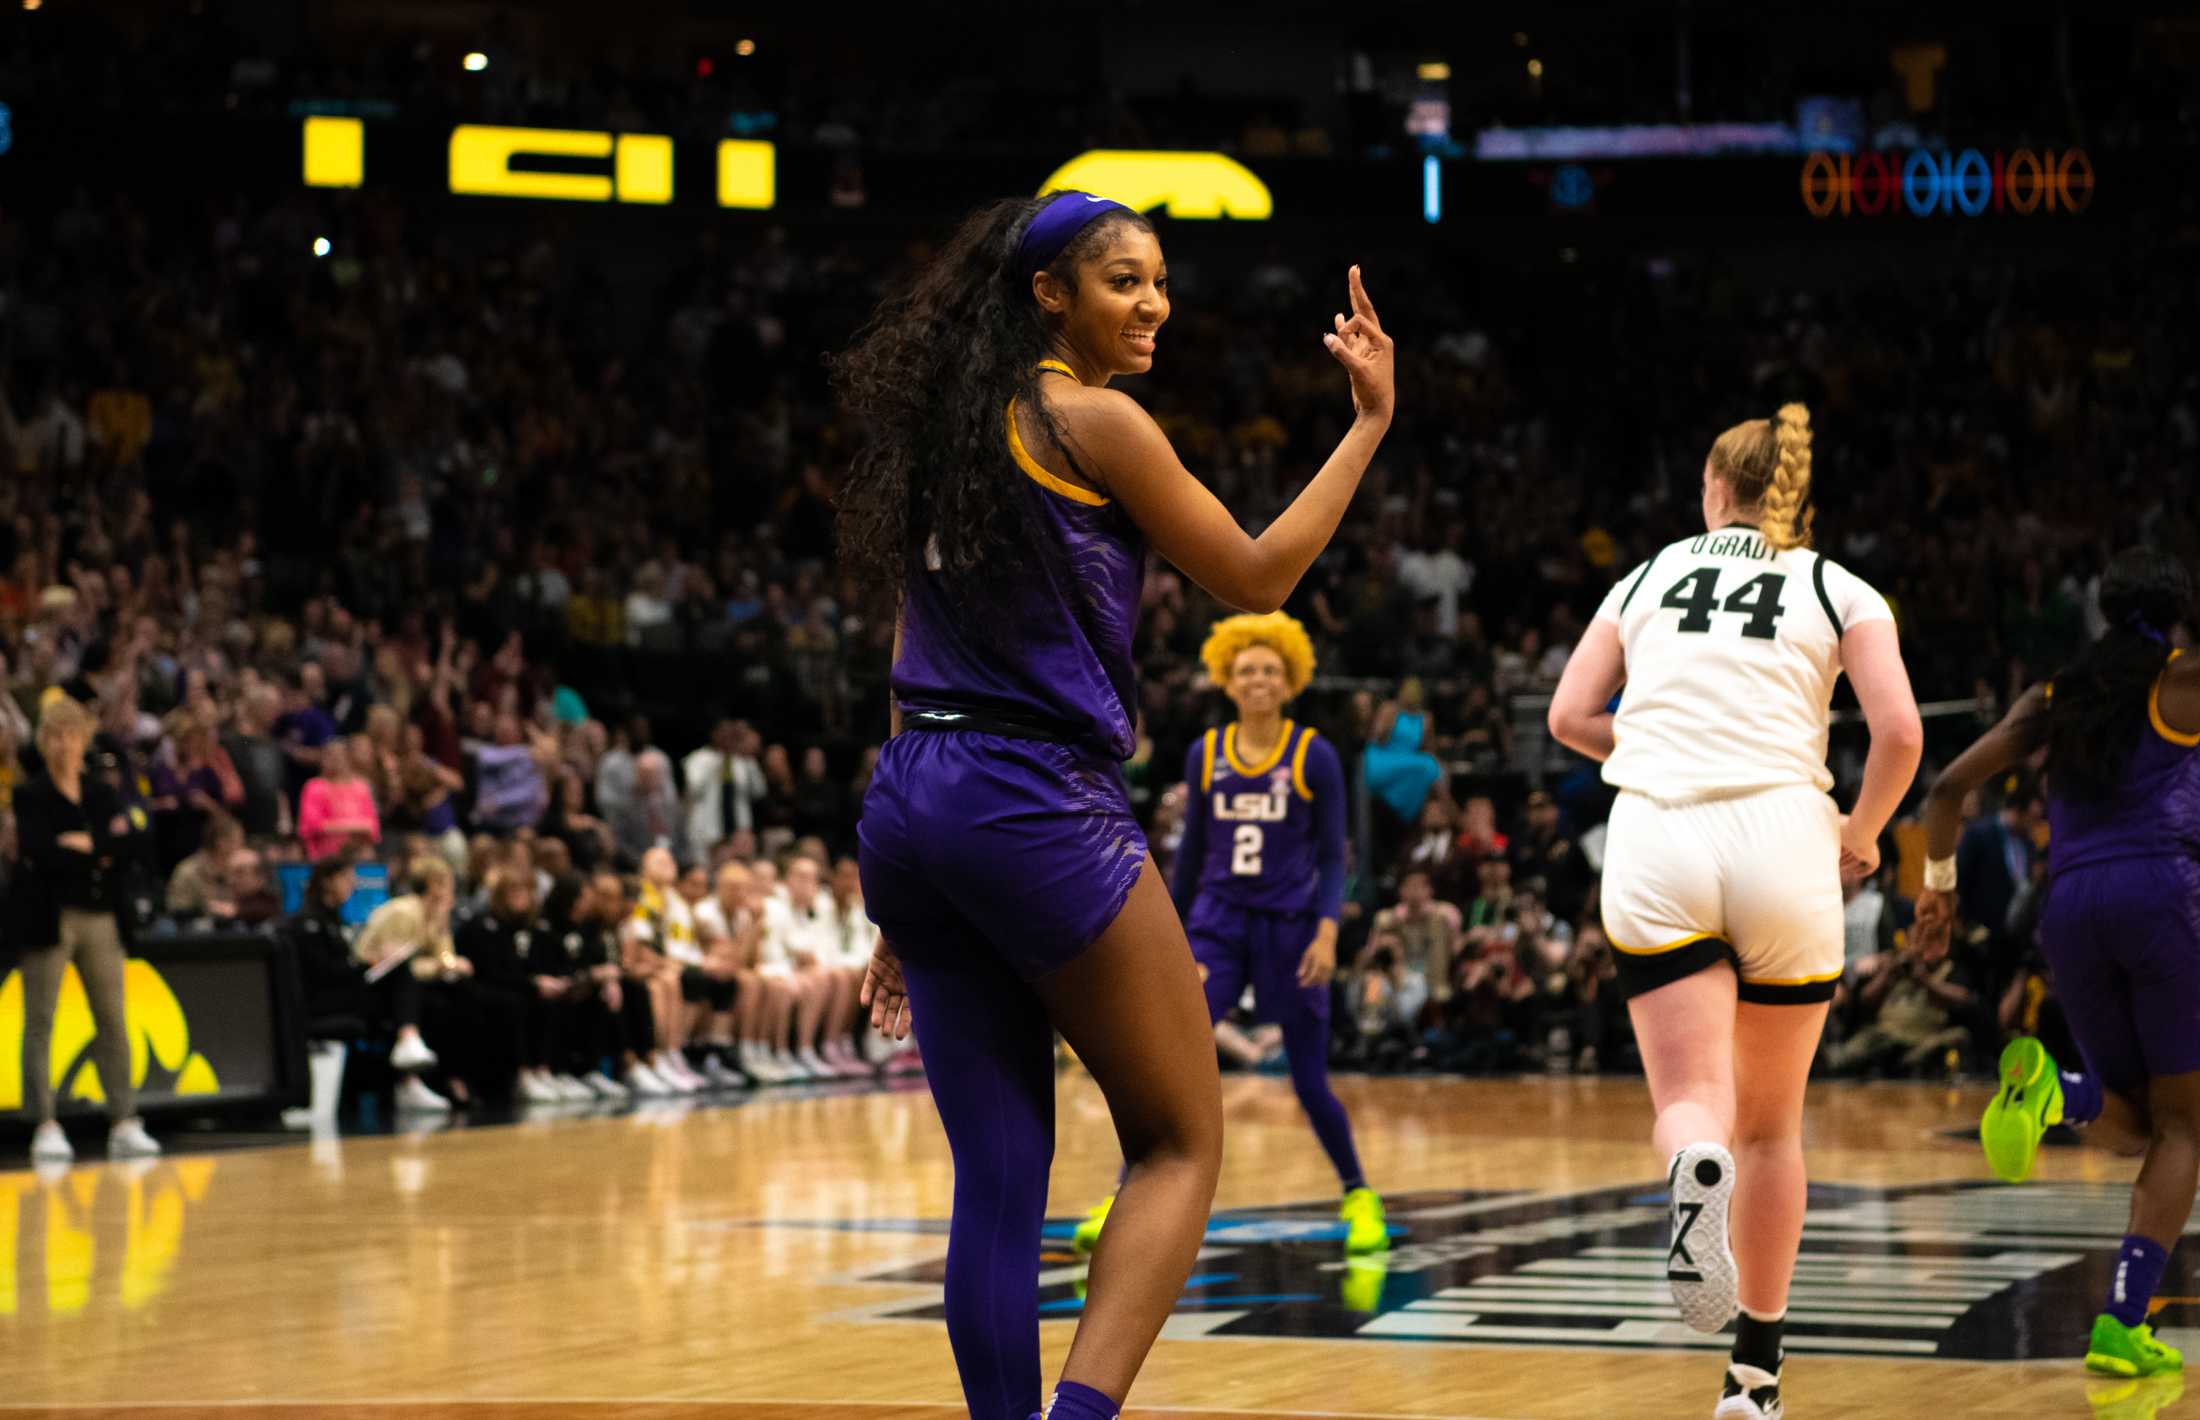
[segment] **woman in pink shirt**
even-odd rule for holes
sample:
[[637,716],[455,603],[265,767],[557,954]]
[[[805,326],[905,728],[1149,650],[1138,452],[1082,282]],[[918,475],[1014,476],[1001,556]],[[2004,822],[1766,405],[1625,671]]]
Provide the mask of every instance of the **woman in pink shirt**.
[[353,770],[348,743],[341,737],[332,740],[323,748],[320,774],[307,782],[302,794],[297,822],[299,835],[311,860],[317,861],[344,847],[355,834],[378,844],[381,834],[377,810],[369,784]]

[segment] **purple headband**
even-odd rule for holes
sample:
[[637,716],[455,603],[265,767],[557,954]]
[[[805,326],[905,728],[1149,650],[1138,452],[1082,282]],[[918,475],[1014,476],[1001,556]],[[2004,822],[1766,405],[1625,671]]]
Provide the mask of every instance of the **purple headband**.
[[1070,190],[1058,193],[1031,218],[1020,241],[1017,257],[1019,273],[1025,280],[1052,263],[1077,235],[1092,222],[1112,211],[1133,212],[1131,208],[1112,200],[1079,191]]
[[2148,621],[2143,613],[2135,612],[2125,618],[2125,626],[2145,638],[2165,647],[2169,645],[2168,638]]

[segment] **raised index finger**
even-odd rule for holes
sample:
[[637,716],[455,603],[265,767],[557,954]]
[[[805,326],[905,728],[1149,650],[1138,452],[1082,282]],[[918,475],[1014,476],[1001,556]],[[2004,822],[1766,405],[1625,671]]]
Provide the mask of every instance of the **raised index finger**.
[[1356,316],[1364,319],[1379,330],[1379,320],[1364,288],[1359,267],[1354,265],[1348,270],[1348,287],[1351,303]]

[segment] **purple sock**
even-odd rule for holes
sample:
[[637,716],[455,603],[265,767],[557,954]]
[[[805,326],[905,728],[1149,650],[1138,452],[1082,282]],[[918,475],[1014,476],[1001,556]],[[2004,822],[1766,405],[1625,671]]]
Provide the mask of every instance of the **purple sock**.
[[2073,1126],[2087,1124],[2098,1118],[2103,1106],[2103,1094],[2098,1079],[2088,1072],[2059,1071],[2060,1084],[2063,1094],[2063,1110],[2064,1122]]
[[1058,1384],[1045,1420],[1119,1420],[1119,1408],[1116,1402],[1094,1389],[1066,1380]]
[[2119,1250],[2117,1268],[2105,1310],[2125,1327],[2136,1327],[2146,1320],[2150,1303],[2158,1287],[2168,1259],[2168,1251],[2155,1241],[2138,1235],[2126,1235]]

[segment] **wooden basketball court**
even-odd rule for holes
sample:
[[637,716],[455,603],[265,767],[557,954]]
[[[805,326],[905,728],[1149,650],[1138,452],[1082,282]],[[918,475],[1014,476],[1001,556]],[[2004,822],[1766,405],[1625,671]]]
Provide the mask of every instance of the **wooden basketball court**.
[[[517,1124],[176,1155],[150,1166],[83,1165],[59,1180],[0,1172],[0,1408],[73,1417],[160,1407],[164,1414],[547,1420],[845,1417],[930,1420],[962,1413],[938,1302],[951,1169],[926,1095],[857,1088],[597,1117],[552,1113]],[[1208,1247],[1132,1399],[1132,1417],[1473,1417],[1490,1420],[1708,1416],[1724,1344],[1688,1333],[1659,1298],[1663,1216],[1639,1080],[1340,1079],[1366,1161],[1400,1232],[1386,1266],[1346,1263],[1333,1223],[1333,1180],[1282,1079],[1228,1077],[1229,1156]],[[2071,1148],[2046,1153],[2039,1185],[1989,1186],[1973,1144],[1943,1135],[1974,1120],[1981,1089],[1828,1085],[1810,1101],[1814,1203],[1791,1321],[1787,1405],[1796,1418],[2200,1415],[2175,1383],[2090,1381],[2076,1360],[2122,1226],[2130,1163]],[[1117,1161],[1098,1093],[1065,1075],[1052,1210],[1063,1225],[1109,1187]],[[1049,1376],[1069,1339],[1082,1271],[1066,1248],[1049,1249],[1041,1279]],[[2158,1328],[2200,1327],[2200,1287],[2174,1258]]]

